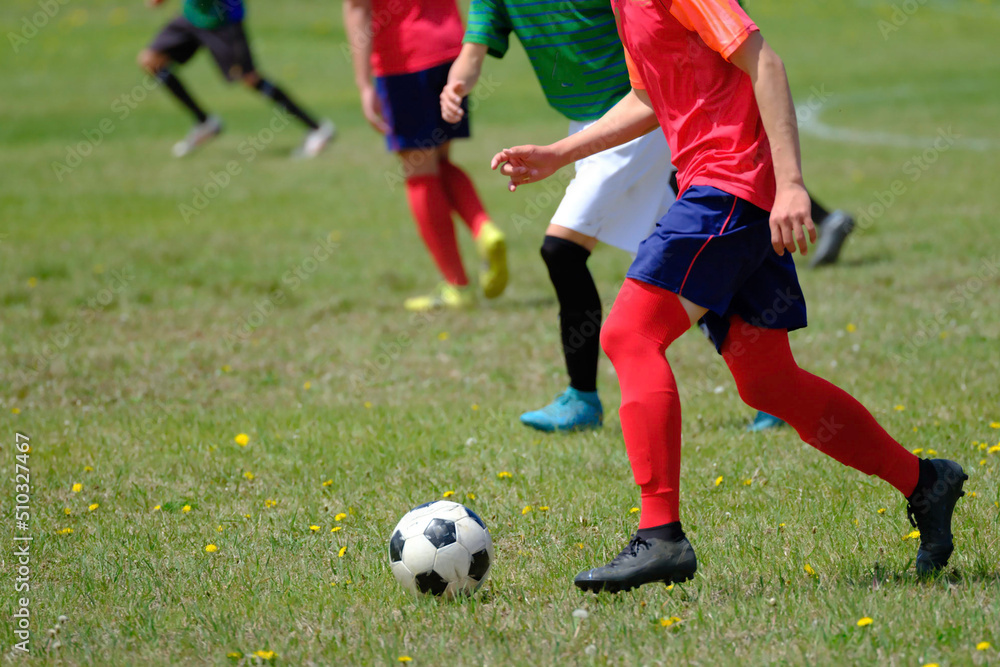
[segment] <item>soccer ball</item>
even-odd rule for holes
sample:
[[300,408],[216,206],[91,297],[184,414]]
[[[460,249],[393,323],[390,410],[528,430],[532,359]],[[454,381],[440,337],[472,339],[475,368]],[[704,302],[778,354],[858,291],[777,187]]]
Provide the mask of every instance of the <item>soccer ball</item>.
[[491,536],[483,521],[472,511],[460,504],[448,501],[434,501],[415,507],[402,518],[393,531],[389,544],[389,559],[392,572],[401,585],[412,592],[453,598],[461,594],[470,594],[478,589],[487,576],[493,560],[493,548]]

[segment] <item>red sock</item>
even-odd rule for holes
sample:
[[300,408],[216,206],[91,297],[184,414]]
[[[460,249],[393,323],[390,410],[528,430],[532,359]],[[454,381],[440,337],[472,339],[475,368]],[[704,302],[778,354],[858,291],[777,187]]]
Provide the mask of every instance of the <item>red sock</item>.
[[647,528],[678,521],[681,444],[681,407],[675,379],[665,356],[666,347],[691,327],[690,319],[675,293],[627,278],[602,329],[601,342],[619,377],[622,401],[619,413],[627,451],[635,479],[641,490],[641,511],[639,528]]
[[753,408],[769,413],[789,423],[804,441],[840,462],[869,475],[875,475],[891,484],[906,496],[913,494],[919,475],[919,459],[904,448],[889,435],[857,400],[836,386],[799,368],[792,355],[788,341],[787,331],[757,328],[734,316],[722,351],[743,400]]
[[440,177],[451,208],[455,210],[470,230],[474,238],[477,236],[483,222],[489,221],[489,217],[483,206],[473,183],[469,177],[462,169],[446,160],[442,160],[439,164]]
[[451,209],[440,178],[436,175],[423,175],[408,178],[406,184],[409,203],[419,231],[429,251],[446,281],[451,284],[461,286],[468,285],[468,280],[462,262],[451,217]]

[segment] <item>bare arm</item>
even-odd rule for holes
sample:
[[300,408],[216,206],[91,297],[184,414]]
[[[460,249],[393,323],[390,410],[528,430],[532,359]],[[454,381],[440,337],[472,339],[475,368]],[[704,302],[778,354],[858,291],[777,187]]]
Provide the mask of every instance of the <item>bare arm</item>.
[[797,245],[802,254],[806,254],[808,248],[803,228],[808,230],[811,243],[816,241],[816,231],[811,217],[809,196],[805,189],[801,167],[800,147],[795,110],[783,62],[758,32],[754,32],[731,56],[730,61],[750,76],[763,124],[769,140],[776,179],[776,197],[770,220],[774,250],[780,255],[786,250],[794,254]]
[[445,121],[452,123],[458,123],[464,115],[464,111],[461,106],[462,100],[471,93],[481,73],[483,63],[488,52],[488,46],[481,44],[465,43],[458,57],[452,65],[449,71],[448,80],[440,96],[442,116]]
[[373,77],[371,65],[372,45],[372,23],[371,0],[343,0],[344,22],[351,50],[355,81],[359,89],[363,113],[370,124],[378,131],[384,134],[390,130],[382,117],[381,107],[372,82]]
[[603,116],[588,128],[548,146],[519,146],[503,150],[494,157],[491,163],[493,169],[500,167],[501,173],[511,177],[509,188],[512,192],[517,186],[542,180],[561,168],[578,160],[625,143],[644,135],[658,127],[658,122],[646,92],[633,89]]

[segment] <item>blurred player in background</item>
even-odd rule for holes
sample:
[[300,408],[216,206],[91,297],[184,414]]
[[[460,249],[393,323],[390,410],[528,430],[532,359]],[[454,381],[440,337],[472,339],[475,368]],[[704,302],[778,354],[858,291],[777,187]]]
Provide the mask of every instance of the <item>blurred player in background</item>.
[[[523,424],[544,431],[563,431],[601,427],[604,410],[596,389],[603,304],[586,262],[599,240],[633,254],[674,200],[669,149],[662,131],[654,131],[633,141],[575,162],[576,173],[545,233],[541,253],[557,295],[563,353],[570,384],[549,406],[520,415]],[[554,4],[541,9],[535,0],[472,0],[463,49],[451,69],[441,100],[442,115],[449,123],[462,121],[464,102],[479,78],[486,54],[504,57],[512,31],[523,44],[549,104],[570,121],[569,134],[586,129],[630,91],[624,56],[609,0],[584,0]]]
[[808,444],[845,465],[886,481],[907,498],[909,519],[921,535],[915,566],[921,576],[944,569],[953,551],[952,516],[967,476],[956,461],[918,459],[885,431],[863,405],[841,389],[799,368],[791,352],[787,332],[806,326],[806,309],[791,253],[807,249],[806,230],[815,242],[809,195],[803,181],[795,112],[783,63],[735,0],[673,0],[669,2],[612,1],[625,47],[633,91],[589,129],[549,146],[519,146],[497,153],[492,164],[511,178],[510,188],[542,179],[578,158],[630,140],[661,126],[666,134],[679,170],[681,196],[641,246],[602,332],[602,344],[617,371],[623,396],[619,414],[630,464],[641,493],[640,527],[623,550],[609,564],[579,573],[574,583],[584,590],[617,592],[652,582],[686,581],[694,576],[698,562],[680,523],[681,408],[678,388],[665,352],[696,321],[703,321],[732,374],[741,397],[749,404],[786,420]]
[[[174,156],[183,157],[222,132],[222,121],[216,116],[208,114],[194,99],[174,72],[175,66],[186,63],[202,47],[207,48],[228,81],[239,81],[270,99],[281,108],[301,121],[309,130],[304,143],[294,154],[299,157],[312,158],[319,154],[331,140],[336,129],[329,120],[319,122],[300,107],[279,87],[262,76],[255,68],[244,26],[245,7],[242,0],[184,0],[182,13],[165,26],[146,49],[140,52],[138,59],[140,66],[158,79],[195,118],[196,123],[185,139],[174,145]],[[161,5],[165,0],[147,0],[151,6]]]
[[351,46],[356,83],[359,88],[363,113],[371,125],[386,137],[387,148],[399,155],[410,208],[421,235],[444,280],[432,294],[407,299],[404,306],[411,311],[469,307],[475,302],[461,258],[451,213],[455,210],[471,232],[484,265],[480,275],[480,287],[487,298],[499,297],[507,285],[506,245],[503,233],[491,222],[468,175],[448,158],[451,139],[469,137],[468,113],[453,124],[442,119],[439,98],[452,63],[461,50],[463,26],[455,0],[415,0],[401,3],[394,0],[344,0],[344,20]]

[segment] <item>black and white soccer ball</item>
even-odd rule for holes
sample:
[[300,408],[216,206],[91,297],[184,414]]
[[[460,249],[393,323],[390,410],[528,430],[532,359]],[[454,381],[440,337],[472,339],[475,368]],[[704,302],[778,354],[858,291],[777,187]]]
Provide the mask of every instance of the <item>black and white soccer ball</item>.
[[491,536],[484,523],[476,513],[458,503],[443,500],[426,503],[414,508],[401,519],[393,531],[389,543],[389,556],[392,572],[401,585],[412,592],[452,598],[464,594],[471,594],[479,588],[489,573],[494,554]]

